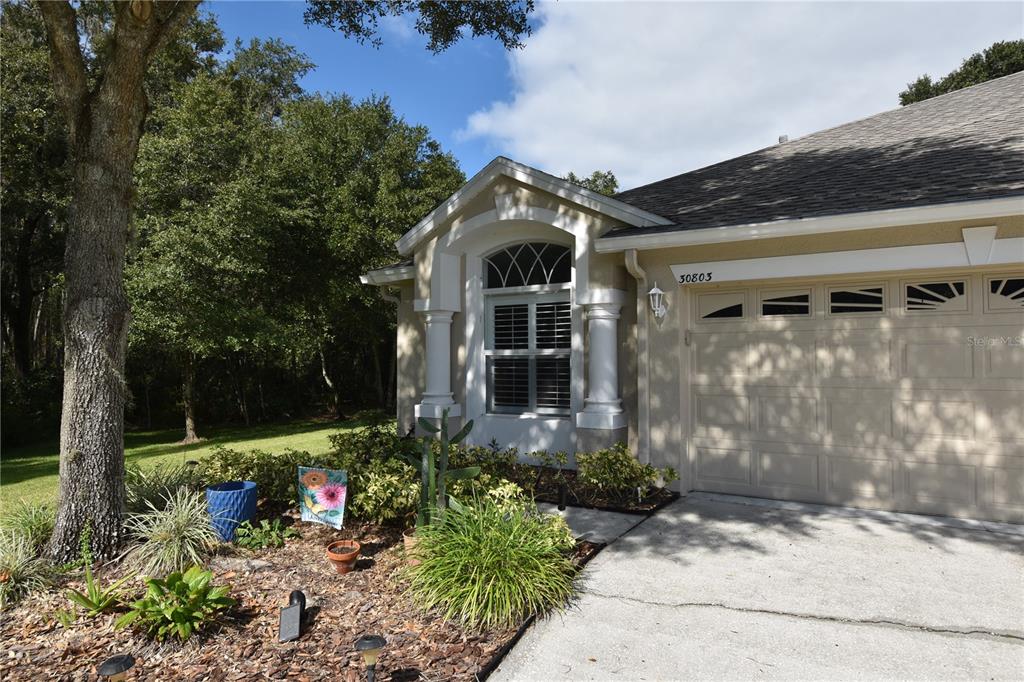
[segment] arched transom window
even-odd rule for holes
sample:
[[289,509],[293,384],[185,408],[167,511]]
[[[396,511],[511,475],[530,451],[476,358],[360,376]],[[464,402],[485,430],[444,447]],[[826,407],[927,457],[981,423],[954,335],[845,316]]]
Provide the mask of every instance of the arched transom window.
[[532,413],[552,415],[568,415],[570,406],[572,322],[569,284],[572,278],[571,248],[547,243],[527,242],[506,247],[484,258],[486,265],[485,283],[487,314],[487,331],[484,352],[487,359],[488,411],[494,413]]
[[571,282],[572,261],[570,248],[564,246],[546,243],[528,242],[504,248],[485,258],[486,266],[486,288],[503,288]]

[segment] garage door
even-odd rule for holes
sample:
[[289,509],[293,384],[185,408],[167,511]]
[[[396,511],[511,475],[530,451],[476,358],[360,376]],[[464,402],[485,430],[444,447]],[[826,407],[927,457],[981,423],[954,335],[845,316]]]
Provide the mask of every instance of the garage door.
[[1024,272],[942,272],[857,280],[778,283],[738,287],[693,287],[690,299],[691,330],[688,336],[690,376],[689,453],[695,489],[764,497],[1021,522],[1024,513]]

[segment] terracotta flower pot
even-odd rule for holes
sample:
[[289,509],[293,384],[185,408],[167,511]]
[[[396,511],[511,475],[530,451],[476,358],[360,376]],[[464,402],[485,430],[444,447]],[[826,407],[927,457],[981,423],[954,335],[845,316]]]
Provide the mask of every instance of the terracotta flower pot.
[[332,543],[327,546],[327,558],[334,566],[337,573],[342,574],[346,574],[352,571],[361,549],[361,545],[357,542],[353,540],[340,540]]
[[411,528],[403,532],[403,542],[407,560],[407,563],[411,566],[415,566],[420,564],[420,560],[413,557],[413,553],[420,540],[415,534],[415,528]]

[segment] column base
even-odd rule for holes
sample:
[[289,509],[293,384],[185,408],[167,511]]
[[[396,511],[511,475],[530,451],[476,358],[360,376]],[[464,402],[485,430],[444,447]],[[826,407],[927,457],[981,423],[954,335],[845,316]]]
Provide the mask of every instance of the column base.
[[578,429],[609,430],[618,430],[626,427],[628,423],[625,412],[621,411],[615,412],[592,412],[584,411],[576,414],[576,425]]
[[423,402],[414,406],[414,413],[417,418],[440,419],[445,409],[449,411],[449,417],[460,417],[462,413],[460,403],[440,404]]
[[620,442],[627,442],[628,436],[628,429],[624,428],[608,430],[604,429],[588,429],[578,428],[576,434],[576,452],[593,452],[597,450],[606,449]]

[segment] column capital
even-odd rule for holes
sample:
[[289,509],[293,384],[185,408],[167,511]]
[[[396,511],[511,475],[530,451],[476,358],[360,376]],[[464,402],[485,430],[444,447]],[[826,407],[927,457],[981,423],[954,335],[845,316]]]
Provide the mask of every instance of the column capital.
[[427,311],[421,311],[425,319],[428,324],[435,323],[451,324],[453,320],[453,311],[435,310],[429,310]]
[[593,288],[579,293],[577,297],[577,303],[587,307],[599,305],[623,305],[627,300],[627,292],[623,290],[613,289],[597,289]]
[[619,319],[622,306],[620,304],[608,303],[595,303],[586,305],[585,310],[587,320],[598,320],[602,319],[613,320]]

